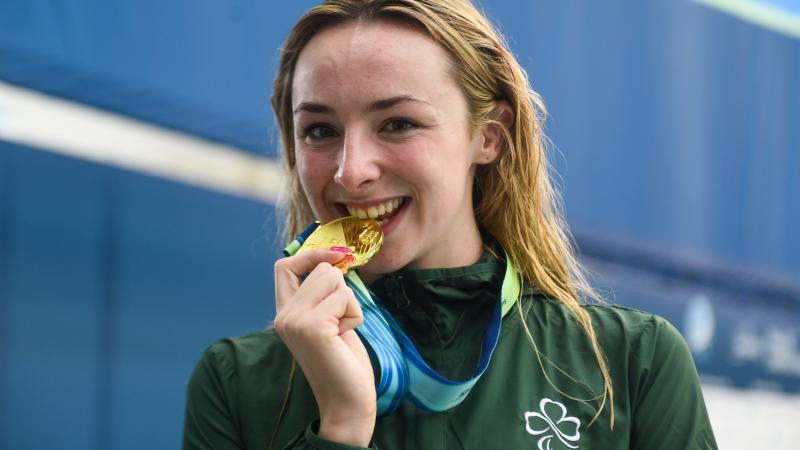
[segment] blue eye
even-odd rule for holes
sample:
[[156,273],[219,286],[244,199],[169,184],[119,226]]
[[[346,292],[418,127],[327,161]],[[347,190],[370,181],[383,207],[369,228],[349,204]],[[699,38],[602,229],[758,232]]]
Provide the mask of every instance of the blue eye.
[[336,136],[336,132],[330,127],[326,125],[319,124],[315,124],[306,128],[304,132],[304,136],[308,139],[313,140],[321,140],[329,138]]

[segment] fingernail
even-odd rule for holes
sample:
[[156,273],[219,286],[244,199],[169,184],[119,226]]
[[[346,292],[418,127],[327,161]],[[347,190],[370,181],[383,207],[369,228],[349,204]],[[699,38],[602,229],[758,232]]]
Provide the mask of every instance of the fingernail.
[[329,247],[329,250],[345,253],[353,253],[353,250],[347,247],[337,246],[333,246]]

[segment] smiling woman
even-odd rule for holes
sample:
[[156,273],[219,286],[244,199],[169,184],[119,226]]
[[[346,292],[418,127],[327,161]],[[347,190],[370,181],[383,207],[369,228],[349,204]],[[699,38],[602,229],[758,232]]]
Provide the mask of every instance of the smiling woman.
[[[472,203],[472,190],[476,167],[490,163],[500,152],[501,134],[494,126],[479,131],[470,129],[467,101],[451,73],[451,62],[447,52],[430,37],[401,22],[383,20],[332,26],[318,33],[303,49],[296,63],[292,87],[294,140],[296,166],[304,193],[315,217],[325,223],[351,211],[366,211],[377,217],[380,208],[397,203],[399,207],[391,217],[384,214],[384,250],[362,271],[371,274],[389,273],[410,265],[417,268],[456,267],[476,262],[483,250]],[[502,101],[499,105],[511,116],[509,105]]]
[[[375,448],[392,449],[525,448],[716,449],[690,353],[676,330],[661,318],[628,309],[583,303],[596,298],[574,258],[551,184],[541,131],[545,108],[499,35],[468,0],[338,0],[324,2],[300,19],[285,42],[272,100],[282,135],[287,185],[287,238],[298,234],[313,220],[328,222],[349,215],[379,219],[385,239],[380,252],[357,272],[370,289],[354,287],[336,266],[348,255],[339,248],[311,250],[281,259],[275,263],[276,309],[274,328],[211,345],[198,365],[189,384],[184,448]],[[387,348],[398,348],[397,400],[385,401],[387,387],[379,365]],[[391,342],[385,348],[364,337],[375,332],[375,320],[383,321]]]

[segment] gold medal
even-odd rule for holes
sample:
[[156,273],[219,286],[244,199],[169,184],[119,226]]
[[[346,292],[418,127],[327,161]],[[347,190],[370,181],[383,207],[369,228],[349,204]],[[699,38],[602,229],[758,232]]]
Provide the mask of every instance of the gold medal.
[[[375,254],[379,251],[383,241],[383,234],[382,229],[378,221],[373,219],[360,219],[353,216],[338,219],[321,225],[305,239],[297,253],[317,248],[334,249],[338,248],[342,250],[348,249],[351,257],[345,259],[345,268],[356,268],[367,264]],[[337,263],[337,267],[341,265]]]

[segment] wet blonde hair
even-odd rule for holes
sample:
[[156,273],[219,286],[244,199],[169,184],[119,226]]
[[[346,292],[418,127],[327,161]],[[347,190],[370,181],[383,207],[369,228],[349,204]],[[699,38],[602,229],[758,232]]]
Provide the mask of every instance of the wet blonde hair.
[[[293,238],[315,219],[301,185],[296,166],[291,92],[294,70],[300,53],[308,42],[323,29],[334,25],[382,20],[402,21],[425,32],[451,55],[454,77],[466,97],[473,131],[490,124],[501,127],[505,139],[503,151],[494,163],[478,168],[473,195],[476,218],[480,227],[496,238],[515,262],[522,279],[563,304],[571,311],[590,343],[603,379],[603,393],[587,400],[598,400],[596,419],[608,403],[612,429],[614,420],[613,393],[611,378],[588,313],[580,306],[582,298],[598,299],[576,259],[560,209],[560,199],[551,182],[543,128],[546,110],[540,96],[531,89],[525,72],[511,53],[500,35],[479,10],[468,0],[329,0],[310,10],[297,22],[282,47],[280,64],[271,99],[281,134],[286,182],[283,206],[286,210],[286,238]],[[497,101],[506,101],[514,111],[513,118],[496,117]],[[541,365],[542,357],[524,320],[525,331]]]

